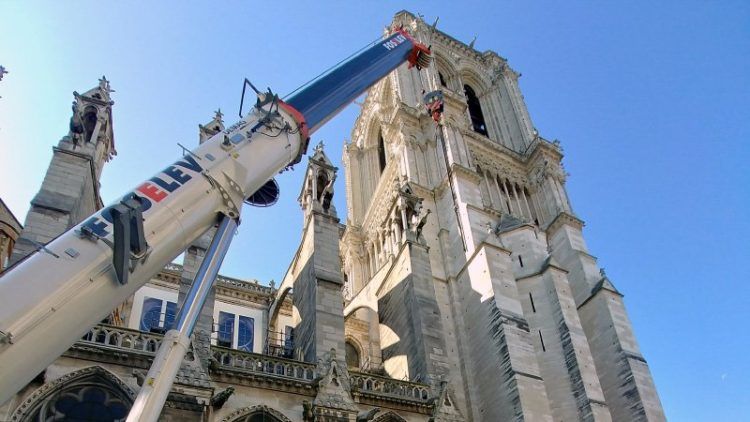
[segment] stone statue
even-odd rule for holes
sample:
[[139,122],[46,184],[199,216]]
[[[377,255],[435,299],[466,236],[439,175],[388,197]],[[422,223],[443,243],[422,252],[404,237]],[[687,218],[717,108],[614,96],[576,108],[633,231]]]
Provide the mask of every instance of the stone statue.
[[77,101],[73,101],[72,106],[72,111],[73,113],[69,122],[70,138],[74,146],[74,150],[78,145],[80,140],[84,132],[84,126],[81,117],[78,112],[78,106]]
[[[423,216],[420,218],[414,229],[417,238],[418,240],[422,232],[423,228],[427,221],[427,218],[431,211],[430,209],[427,209]],[[416,212],[415,215],[416,217]]]

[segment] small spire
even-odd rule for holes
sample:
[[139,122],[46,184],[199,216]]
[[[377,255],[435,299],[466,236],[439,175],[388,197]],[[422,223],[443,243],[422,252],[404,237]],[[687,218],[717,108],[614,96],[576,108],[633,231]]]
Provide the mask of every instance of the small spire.
[[107,77],[103,75],[99,80],[99,88],[104,92],[108,94],[112,92],[116,92],[112,89],[111,90],[110,81],[109,81],[105,78]]
[[222,113],[220,108],[219,108],[214,112],[215,114],[215,115],[214,119],[219,122],[223,123],[223,113]]
[[469,48],[473,49],[476,41],[477,39],[476,35],[471,42],[469,44]]
[[0,65],[0,82],[3,78],[3,75],[9,73],[4,66]]
[[325,146],[323,141],[322,140],[315,146],[314,151],[316,153],[323,152]]

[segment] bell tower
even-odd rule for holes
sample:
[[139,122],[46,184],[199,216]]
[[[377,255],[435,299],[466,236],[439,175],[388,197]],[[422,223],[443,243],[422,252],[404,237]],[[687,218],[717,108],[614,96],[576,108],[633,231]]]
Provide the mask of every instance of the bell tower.
[[362,330],[359,336],[378,343],[383,369],[391,377],[446,382],[449,393],[466,420],[592,420],[665,420],[646,360],[641,356],[618,289],[601,273],[582,236],[583,222],[575,215],[566,191],[560,143],[544,139],[534,128],[518,85],[520,76],[503,57],[492,51],[481,52],[443,33],[405,10],[396,14],[391,27],[406,27],[418,40],[432,46],[433,64],[418,75],[403,65],[370,89],[344,151],[348,220],[341,242],[348,301],[343,314],[370,322],[370,331]]
[[24,228],[15,246],[11,260],[13,264],[28,255],[78,223],[103,206],[100,196],[100,178],[104,165],[116,154],[113,131],[112,108],[114,103],[109,95],[113,92],[108,81],[103,75],[97,86],[81,94],[75,91],[68,133],[53,149],[53,155],[40,190],[33,199],[25,221]]

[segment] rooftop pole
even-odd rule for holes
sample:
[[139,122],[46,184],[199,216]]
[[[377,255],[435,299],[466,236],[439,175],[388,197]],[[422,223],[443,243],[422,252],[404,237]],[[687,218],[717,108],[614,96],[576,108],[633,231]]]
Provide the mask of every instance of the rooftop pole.
[[156,356],[127,418],[127,422],[146,422],[157,421],[160,415],[177,373],[190,345],[190,338],[209,293],[218,274],[219,269],[228,249],[237,226],[237,220],[222,214],[218,229],[200,266],[185,301],[178,314],[176,326],[166,333]]

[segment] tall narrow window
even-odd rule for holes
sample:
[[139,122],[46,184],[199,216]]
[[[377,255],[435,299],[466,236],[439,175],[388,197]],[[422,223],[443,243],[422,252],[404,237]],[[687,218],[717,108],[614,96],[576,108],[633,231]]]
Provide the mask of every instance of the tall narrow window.
[[293,357],[294,339],[294,328],[290,326],[285,326],[284,333],[284,337],[283,344],[284,342],[283,351],[283,356],[289,358]]
[[234,323],[235,315],[230,313],[220,312],[219,315],[218,334],[217,339],[217,345],[223,347],[231,348],[234,334]]
[[541,344],[544,353],[545,351],[546,353],[546,349],[544,341],[542,335],[541,330],[539,330],[539,336]]
[[237,349],[243,351],[252,352],[254,344],[254,319],[250,317],[243,316],[239,316],[238,336]]
[[485,121],[479,100],[474,90],[468,85],[464,85],[464,90],[467,100],[468,108],[472,124],[472,127],[474,131],[488,137]]
[[536,313],[535,303],[534,302],[533,297],[531,292],[529,292],[529,297],[532,309],[533,312]]
[[438,72],[439,80],[441,86],[447,88],[447,84],[443,74],[440,72]]
[[345,344],[345,354],[346,362],[348,367],[356,370],[359,369],[360,363],[360,358],[359,353],[357,349],[351,342],[347,341]]
[[168,330],[173,328],[175,321],[177,308],[176,310],[176,303],[172,302],[166,302],[166,308],[164,322],[164,328]]
[[384,142],[382,135],[382,131],[378,135],[378,150],[379,168],[381,173],[382,173],[386,165],[386,154]]

